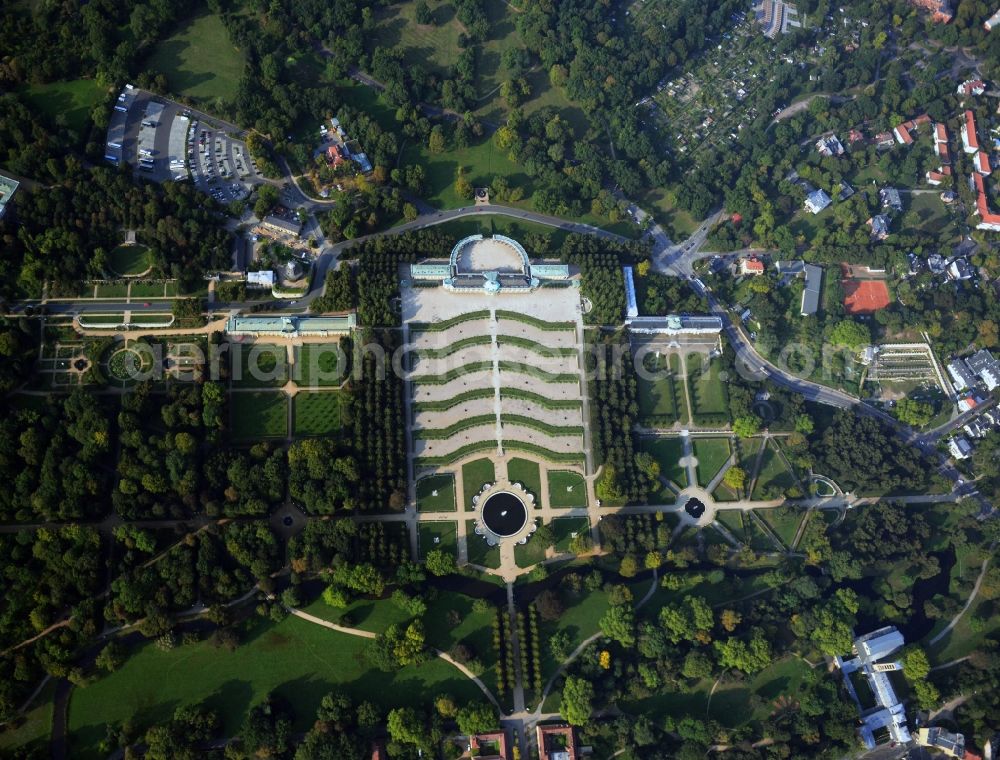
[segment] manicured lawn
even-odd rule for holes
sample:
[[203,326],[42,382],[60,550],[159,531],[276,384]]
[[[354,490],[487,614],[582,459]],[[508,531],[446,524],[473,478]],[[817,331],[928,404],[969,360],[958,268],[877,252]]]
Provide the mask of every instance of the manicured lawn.
[[497,694],[495,670],[496,655],[492,642],[492,622],[495,616],[495,608],[480,612],[473,610],[474,599],[458,592],[436,590],[436,596],[428,600],[428,610],[424,617],[427,645],[447,652],[460,642],[471,648],[475,658],[483,665],[483,672],[477,673],[493,693]]
[[445,0],[431,0],[428,4],[434,20],[432,24],[418,24],[415,17],[416,2],[405,2],[389,6],[378,13],[378,20],[374,34],[376,44],[403,51],[404,62],[418,65],[444,75],[455,65],[461,52],[459,41],[463,29],[455,14],[454,6]]
[[385,673],[367,666],[361,656],[366,640],[337,632],[290,616],[280,623],[260,622],[245,639],[245,643],[232,651],[203,642],[161,651],[152,642],[141,647],[120,670],[72,693],[69,709],[70,758],[100,758],[96,747],[105,734],[105,725],[132,719],[137,732],[168,719],[177,707],[204,702],[221,713],[224,737],[238,734],[248,708],[272,692],[289,703],[295,712],[295,732],[304,731],[312,726],[321,698],[332,689],[341,689],[357,701],[368,699],[386,709],[406,705],[421,706],[430,695],[448,692],[461,703],[482,698],[480,690],[452,666],[437,657],[418,667],[406,667],[395,673]]
[[63,118],[68,127],[82,137],[86,137],[86,130],[90,122],[90,115],[94,107],[105,96],[105,90],[93,79],[78,79],[72,80],[30,85],[23,90],[24,96],[31,108],[42,115],[48,121],[54,123],[57,117]]
[[475,534],[475,520],[468,520],[466,524],[468,557],[470,563],[494,569],[500,567],[500,552],[498,546],[490,547],[483,537]]
[[167,287],[169,283],[162,281],[156,281],[146,282],[138,281],[131,284],[130,294],[133,299],[140,298],[163,298],[168,296]]
[[337,344],[307,344],[296,347],[294,377],[299,386],[339,386],[345,378],[341,376],[337,372],[340,360]]
[[116,299],[125,298],[128,293],[128,285],[125,283],[103,283],[97,286],[95,297],[99,299]]
[[757,515],[762,518],[781,540],[787,548],[791,548],[800,523],[804,516],[804,512],[788,507],[780,507],[776,509],[761,509],[756,511]]
[[230,101],[234,99],[245,64],[244,55],[234,47],[220,17],[213,14],[203,14],[186,21],[171,36],[157,45],[145,63],[145,68],[165,75],[171,91],[195,100],[205,102]]
[[550,525],[554,535],[554,546],[557,552],[568,552],[570,543],[575,534],[589,532],[590,528],[589,518],[583,517],[579,518],[569,517],[558,517],[553,519]]
[[232,382],[234,387],[281,387],[287,382],[287,374],[286,347],[263,343],[252,344],[230,343]]
[[720,377],[720,363],[716,358],[706,367],[702,366],[704,358],[702,354],[690,354],[687,359],[691,397],[695,415],[728,415],[728,393],[724,383]]
[[525,459],[513,458],[508,463],[508,480],[513,483],[521,483],[535,498],[535,507],[541,507],[541,481],[539,467],[537,463]]
[[729,440],[724,438],[693,438],[693,454],[698,459],[697,472],[697,477],[700,486],[707,486],[728,460],[731,454]]
[[689,486],[685,468],[679,465],[679,461],[684,455],[684,442],[680,437],[665,437],[663,438],[641,438],[639,448],[644,452],[651,454],[660,465],[661,475],[682,488]]
[[410,615],[389,599],[356,599],[345,608],[336,608],[329,605],[320,597],[307,606],[303,608],[308,613],[325,620],[342,625],[382,634],[390,625],[402,623],[410,619]]
[[518,566],[524,568],[540,563],[544,560],[547,546],[540,541],[536,536],[530,536],[525,545],[517,544],[514,547],[515,560]]
[[328,391],[315,393],[299,392],[293,398],[293,416],[294,434],[303,436],[324,435],[336,434],[340,431],[342,422],[341,415],[341,397],[339,391]]
[[670,375],[653,379],[640,377],[638,381],[638,395],[640,418],[646,420],[652,425],[668,425],[679,419],[683,421],[687,420],[687,407],[680,375],[680,356],[673,353],[666,357],[650,355],[644,359],[646,369],[659,375],[669,368]]
[[35,698],[29,710],[20,719],[13,721],[0,732],[0,751],[11,751],[17,749],[34,749],[39,757],[46,755],[52,729],[53,701],[56,680],[52,679]]
[[287,433],[287,397],[282,392],[242,392],[230,394],[231,424],[232,436],[237,439],[252,439],[268,437],[285,437]]
[[569,471],[549,471],[548,475],[549,487],[549,505],[554,508],[587,507],[587,491],[585,482],[583,477],[577,473]]
[[[987,637],[995,637],[1000,628],[1000,617],[997,613],[997,606],[995,602],[977,600],[949,633],[928,651],[934,664],[947,662],[967,655],[979,647]],[[982,618],[988,621],[981,631],[973,631],[969,624],[970,619],[974,617]]]
[[418,550],[421,558],[425,558],[427,553],[434,549],[440,549],[444,551],[449,551],[457,558],[457,523],[453,521],[445,522],[418,522]]
[[116,247],[110,252],[108,261],[114,272],[120,275],[140,275],[149,268],[151,263],[149,250],[146,246],[139,244],[133,245],[121,245]]
[[466,510],[473,510],[472,496],[478,494],[484,484],[496,482],[495,470],[492,461],[484,458],[467,463],[462,467],[464,501]]
[[454,476],[450,474],[442,474],[421,478],[416,483],[416,490],[417,510],[423,512],[445,512],[456,511],[455,487]]
[[775,493],[779,490],[782,494],[787,488],[795,485],[795,480],[772,444],[768,446],[762,457],[759,475],[753,494],[754,499],[763,498],[763,494],[768,492]]
[[541,667],[544,681],[551,677],[559,665],[545,644],[557,631],[564,631],[569,635],[570,645],[567,651],[572,651],[587,638],[597,632],[599,621],[609,607],[608,594],[601,590],[584,594],[576,599],[570,599],[565,602],[564,612],[557,621],[549,621],[539,620],[539,632],[542,643],[542,658]]
[[741,512],[737,510],[720,510],[716,512],[716,520],[731,532],[737,539],[742,541],[744,537],[743,525]]

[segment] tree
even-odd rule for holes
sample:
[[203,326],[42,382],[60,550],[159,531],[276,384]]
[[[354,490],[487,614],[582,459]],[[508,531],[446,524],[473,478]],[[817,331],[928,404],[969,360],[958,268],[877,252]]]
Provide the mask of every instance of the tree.
[[457,171],[455,183],[455,191],[458,196],[467,200],[472,199],[474,195],[474,188],[466,177],[464,167],[459,167]]
[[595,695],[592,683],[582,677],[568,676],[564,684],[560,707],[560,711],[564,718],[572,725],[581,726],[586,724],[593,709],[592,704]]
[[631,605],[623,604],[610,607],[599,622],[599,627],[604,635],[618,642],[627,649],[635,646],[635,616]]
[[871,332],[868,326],[850,319],[844,319],[836,324],[830,332],[829,339],[834,345],[857,349],[871,343]]
[[771,662],[771,647],[769,642],[761,631],[756,630],[748,644],[739,638],[730,638],[724,641],[716,641],[714,645],[717,653],[720,666],[724,668],[735,668],[748,674],[756,672],[768,666]]
[[110,673],[116,671],[125,661],[127,656],[127,652],[121,643],[117,641],[111,641],[102,649],[95,660],[95,665]]
[[455,573],[457,568],[455,559],[453,554],[440,549],[433,549],[426,554],[425,565],[428,571],[436,576],[443,576]]
[[474,702],[458,709],[456,721],[460,731],[467,736],[486,732],[497,727],[498,722],[494,708],[488,702]]
[[263,184],[258,186],[257,195],[257,199],[254,206],[254,214],[259,219],[263,219],[279,201],[279,194],[277,188],[268,184]]
[[761,427],[762,422],[761,418],[754,414],[748,414],[736,418],[733,423],[733,431],[739,438],[748,438],[758,433]]
[[428,141],[428,148],[431,153],[438,154],[443,153],[447,146],[447,143],[442,126],[438,124],[431,129]]
[[917,428],[923,427],[928,424],[934,415],[934,408],[930,403],[922,402],[913,399],[905,398],[898,401],[893,411],[894,416],[901,422],[912,427]]
[[738,626],[742,619],[742,615],[738,612],[730,609],[724,609],[720,616],[720,623],[726,632],[732,632]]
[[738,493],[744,488],[746,481],[746,472],[742,467],[736,466],[731,466],[725,473],[723,477],[723,483],[730,488]]
[[619,574],[625,578],[630,578],[635,576],[638,571],[638,563],[634,555],[628,554],[622,558],[619,569]]
[[434,21],[434,16],[426,0],[418,0],[418,1],[415,7],[415,19],[417,24],[426,25],[431,25]]
[[350,603],[350,594],[344,589],[337,586],[328,586],[322,593],[323,602],[335,608],[342,609],[347,607]]

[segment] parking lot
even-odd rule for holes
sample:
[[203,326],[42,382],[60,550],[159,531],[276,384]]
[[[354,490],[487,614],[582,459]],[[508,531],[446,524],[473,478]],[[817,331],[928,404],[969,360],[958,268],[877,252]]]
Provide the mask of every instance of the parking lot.
[[134,87],[120,102],[127,111],[109,130],[106,154],[109,161],[114,161],[120,156],[140,173],[157,182],[178,181],[191,178],[199,190],[213,196],[222,204],[247,197],[258,180],[257,171],[243,141],[227,135],[220,124],[177,103]]

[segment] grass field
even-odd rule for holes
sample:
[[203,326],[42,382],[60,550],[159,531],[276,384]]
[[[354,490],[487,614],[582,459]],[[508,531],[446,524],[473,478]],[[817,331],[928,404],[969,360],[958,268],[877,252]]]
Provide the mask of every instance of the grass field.
[[23,90],[23,95],[33,110],[39,113],[48,121],[55,123],[58,118],[65,120],[66,126],[82,137],[86,137],[86,132],[94,106],[100,102],[105,95],[105,90],[96,81],[89,79],[78,79],[44,84],[30,85]]
[[450,474],[442,474],[422,478],[416,481],[416,498],[418,511],[425,512],[445,512],[456,511],[455,486],[454,476]]
[[796,484],[792,474],[788,469],[773,445],[768,445],[762,456],[759,474],[752,497],[754,499],[762,498],[762,494],[782,491]]
[[288,398],[281,392],[242,392],[230,394],[231,428],[233,437],[237,439],[252,439],[266,437],[283,437],[287,435],[287,410]]
[[718,360],[712,360],[711,364],[706,367],[702,367],[703,354],[690,354],[687,359],[689,378],[689,385],[694,415],[728,415],[728,393],[725,385],[720,376],[720,365]]
[[587,507],[587,491],[585,482],[582,476],[577,473],[566,471],[552,471],[548,472],[549,490],[548,498],[550,507],[559,508]]
[[787,548],[791,549],[799,526],[804,516],[804,512],[788,507],[780,507],[776,509],[762,509],[755,512],[771,528]]
[[418,550],[421,558],[425,558],[427,552],[435,548],[450,551],[457,558],[457,524],[453,521],[447,522],[418,522]]
[[231,343],[230,347],[232,375],[232,383],[234,387],[281,387],[287,382],[287,371],[286,350],[284,346],[263,343],[249,344]]
[[484,484],[493,483],[496,478],[495,471],[492,461],[484,458],[471,461],[462,466],[463,486],[463,493],[465,508],[469,510],[473,509],[472,497],[478,493]]
[[235,49],[219,16],[212,14],[202,14],[184,22],[173,35],[157,45],[145,63],[145,68],[165,74],[171,92],[202,102],[231,101],[236,94],[245,63],[244,55]]
[[[483,672],[477,674],[493,693],[498,693],[494,666],[496,657],[492,642],[492,624],[495,614],[494,610],[478,611],[473,610],[473,599],[461,593],[439,590],[434,598],[428,601],[428,610],[424,617],[427,645],[447,652],[460,642],[469,646],[484,667]],[[477,698],[482,699],[481,691]]]
[[342,424],[341,417],[341,397],[339,392],[335,391],[313,393],[299,392],[293,398],[293,426],[295,435],[304,436],[331,435],[339,432]]
[[498,547],[490,547],[481,536],[475,534],[475,520],[467,520],[466,525],[468,560],[471,563],[491,568],[498,568],[500,564],[500,553]]
[[34,750],[39,757],[46,755],[52,729],[53,703],[55,688],[55,680],[50,680],[35,699],[30,708],[20,719],[10,722],[0,733],[0,752],[17,750]]
[[[638,381],[639,418],[649,419],[656,423],[671,422],[679,419],[683,421],[687,420],[687,406],[680,377],[680,357],[676,354],[671,354],[667,357],[648,356],[644,361],[646,368],[655,372],[661,372],[668,367],[671,375],[654,380],[640,377]],[[655,418],[668,418],[661,421]]]
[[132,276],[139,275],[148,270],[151,265],[150,251],[146,245],[138,244],[134,245],[119,245],[110,252],[108,261],[115,273],[124,276]]
[[724,438],[693,438],[693,452],[698,461],[697,470],[697,478],[700,486],[707,486],[730,457],[731,453],[729,440]]
[[301,386],[318,386],[322,387],[339,386],[344,380],[337,372],[340,361],[339,353],[336,344],[311,344],[307,343],[295,348],[294,380]]
[[[570,641],[569,651],[573,650],[587,638],[597,632],[599,621],[609,607],[608,594],[602,590],[581,595],[578,599],[567,601],[563,613],[557,621],[539,621],[540,640],[544,642],[548,640],[558,631],[564,631],[569,635]],[[555,671],[559,664],[552,655],[547,646],[543,644],[541,667],[544,681],[548,679]]]
[[375,43],[384,47],[402,50],[405,62],[419,65],[439,74],[445,74],[457,63],[461,50],[459,43],[462,27],[456,17],[453,5],[445,0],[430,0],[428,6],[433,16],[433,24],[419,24],[416,20],[416,2],[405,2],[389,6],[378,13],[375,34]]
[[548,547],[534,535],[528,538],[525,544],[516,544],[514,547],[514,553],[516,564],[522,568],[526,568],[541,562],[545,559],[545,554]]
[[539,465],[532,461],[513,457],[508,463],[508,480],[513,483],[520,482],[535,498],[535,504],[537,508],[542,506],[541,482]]
[[437,657],[418,667],[406,667],[393,674],[371,669],[360,659],[366,640],[329,630],[291,616],[279,623],[261,623],[250,632],[244,644],[232,651],[205,642],[162,651],[150,642],[134,653],[120,670],[72,693],[69,710],[70,758],[98,758],[97,745],[105,735],[105,725],[132,719],[137,731],[166,720],[178,706],[204,702],[221,713],[224,736],[237,735],[247,710],[271,691],[289,703],[295,712],[295,732],[311,728],[322,696],[337,687],[357,700],[368,699],[386,709],[406,705],[421,706],[429,694],[450,693],[461,703],[482,698],[480,690],[452,666]]
[[571,549],[569,546],[574,534],[588,532],[590,529],[589,519],[585,517],[557,517],[552,520],[550,527],[552,528],[554,540],[554,546],[557,552],[567,552]]
[[643,451],[652,455],[660,465],[661,475],[682,488],[689,486],[685,468],[680,465],[679,461],[684,455],[684,444],[682,439],[678,437],[670,437],[666,438],[641,438],[639,448]]
[[321,597],[302,609],[308,613],[327,621],[376,633],[383,633],[391,625],[405,622],[412,617],[389,599],[355,599],[346,608],[336,608],[328,605]]

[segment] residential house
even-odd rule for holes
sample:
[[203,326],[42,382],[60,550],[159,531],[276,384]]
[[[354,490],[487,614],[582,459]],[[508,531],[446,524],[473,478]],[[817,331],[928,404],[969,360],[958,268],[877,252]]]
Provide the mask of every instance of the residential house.
[[336,144],[327,146],[326,155],[327,164],[335,168],[346,162],[340,146]]
[[15,180],[6,176],[0,175],[0,219],[4,216],[8,205],[13,198],[17,190],[19,183]]
[[956,92],[956,94],[964,96],[978,96],[983,94],[986,89],[985,83],[981,80],[967,80],[958,85]]
[[864,137],[863,133],[856,129],[851,129],[848,134],[848,142],[853,145],[853,144],[864,141]]
[[981,229],[993,231],[1000,231],[1000,214],[993,213],[990,209],[988,197],[986,193],[985,181],[983,175],[976,172],[973,176],[974,184],[977,195],[977,205],[975,213],[979,216],[981,220],[977,225],[977,229]]
[[536,735],[540,760],[580,760],[582,754],[577,746],[574,727],[564,724],[562,725],[540,725],[536,727]]
[[928,183],[929,184],[937,186],[948,180],[952,174],[952,170],[950,166],[945,165],[940,167],[935,171],[928,171],[925,176]]
[[948,204],[954,203],[958,196],[953,190],[947,190],[943,192],[939,196],[943,203]]
[[950,154],[948,146],[949,138],[946,125],[942,123],[935,124],[935,135],[934,146],[935,154],[945,163],[950,162]]
[[[960,413],[965,413],[975,408],[979,402],[974,394],[970,394],[959,398],[956,405]],[[970,428],[967,424],[965,427],[968,433]],[[974,433],[972,437],[978,437]]]
[[839,192],[838,191],[837,201],[843,201],[849,198],[855,194],[854,188],[844,180],[840,180],[838,188]]
[[950,0],[910,0],[911,5],[929,12],[932,20],[936,23],[949,23],[953,17],[953,12],[951,7]]
[[832,135],[821,138],[816,142],[815,146],[820,155],[826,157],[834,157],[843,155],[845,150],[842,144],[839,140],[836,135]]
[[818,189],[808,194],[805,200],[805,206],[811,213],[818,214],[829,206],[832,201],[828,194],[823,189]]
[[930,123],[930,118],[927,114],[923,114],[914,119],[903,123],[894,128],[893,133],[896,139],[900,144],[909,145],[913,143],[914,139],[911,133],[917,130],[921,125]]
[[976,377],[975,373],[971,371],[964,359],[957,358],[949,362],[946,368],[948,373],[952,380],[952,383],[956,391],[961,391],[972,388],[976,382]]
[[891,148],[895,145],[895,138],[893,132],[880,132],[875,137],[875,143],[878,150],[885,150]]
[[976,271],[966,258],[957,257],[948,265],[948,273],[952,280],[962,281],[971,279]]
[[962,734],[952,733],[940,727],[923,727],[917,730],[916,739],[918,746],[934,748],[948,757],[963,758],[965,751],[965,739]]
[[871,230],[871,238],[878,240],[884,240],[889,236],[890,218],[883,214],[879,214],[870,218],[867,223]]
[[908,274],[913,277],[923,271],[925,264],[915,253],[909,253],[907,257],[909,264]]
[[247,272],[247,287],[272,289],[274,285],[274,272],[271,270]]
[[949,438],[948,445],[949,451],[954,458],[958,460],[963,460],[968,458],[973,451],[973,447],[967,439],[961,436]]
[[928,256],[927,263],[928,268],[931,273],[937,275],[943,274],[947,268],[947,262],[945,258],[939,254],[935,253]]
[[764,274],[765,270],[765,264],[758,256],[750,256],[740,260],[740,272],[744,275],[751,275],[755,276]]
[[805,286],[802,297],[800,308],[800,315],[807,316],[815,315],[818,311],[820,303],[823,272],[822,268],[815,265],[808,264],[804,267],[805,279]]
[[880,202],[883,209],[888,208],[896,212],[902,212],[903,206],[900,194],[897,189],[890,187],[880,189],[879,194]]
[[388,760],[388,756],[381,741],[376,741],[372,743],[371,751],[372,749],[370,760]]
[[971,372],[979,377],[983,382],[990,392],[1000,385],[1000,364],[987,349],[982,349],[966,359],[966,363]]
[[992,171],[988,155],[984,151],[980,151],[974,155],[974,163],[976,171],[983,176],[989,176]]
[[293,221],[276,216],[270,215],[264,218],[261,223],[265,227],[277,232],[295,237],[299,237],[301,230],[301,225],[297,220]]
[[961,135],[965,153],[970,154],[975,154],[980,148],[976,131],[976,126],[974,112],[967,109],[964,113],[964,120],[961,129]]
[[999,10],[984,22],[984,27],[988,33],[995,28],[1000,27],[1000,10]]
[[[834,660],[843,673],[845,687],[860,711],[862,725],[859,730],[863,743],[870,749],[874,749],[877,743],[876,736],[883,741],[892,741],[898,744],[907,744],[912,740],[906,722],[905,709],[897,697],[887,672],[902,670],[902,666],[897,662],[888,659],[905,644],[902,634],[894,627],[888,626],[855,639],[852,659],[844,660],[837,656]],[[867,709],[863,707],[851,675],[856,672],[860,674],[874,698],[875,706]]]

